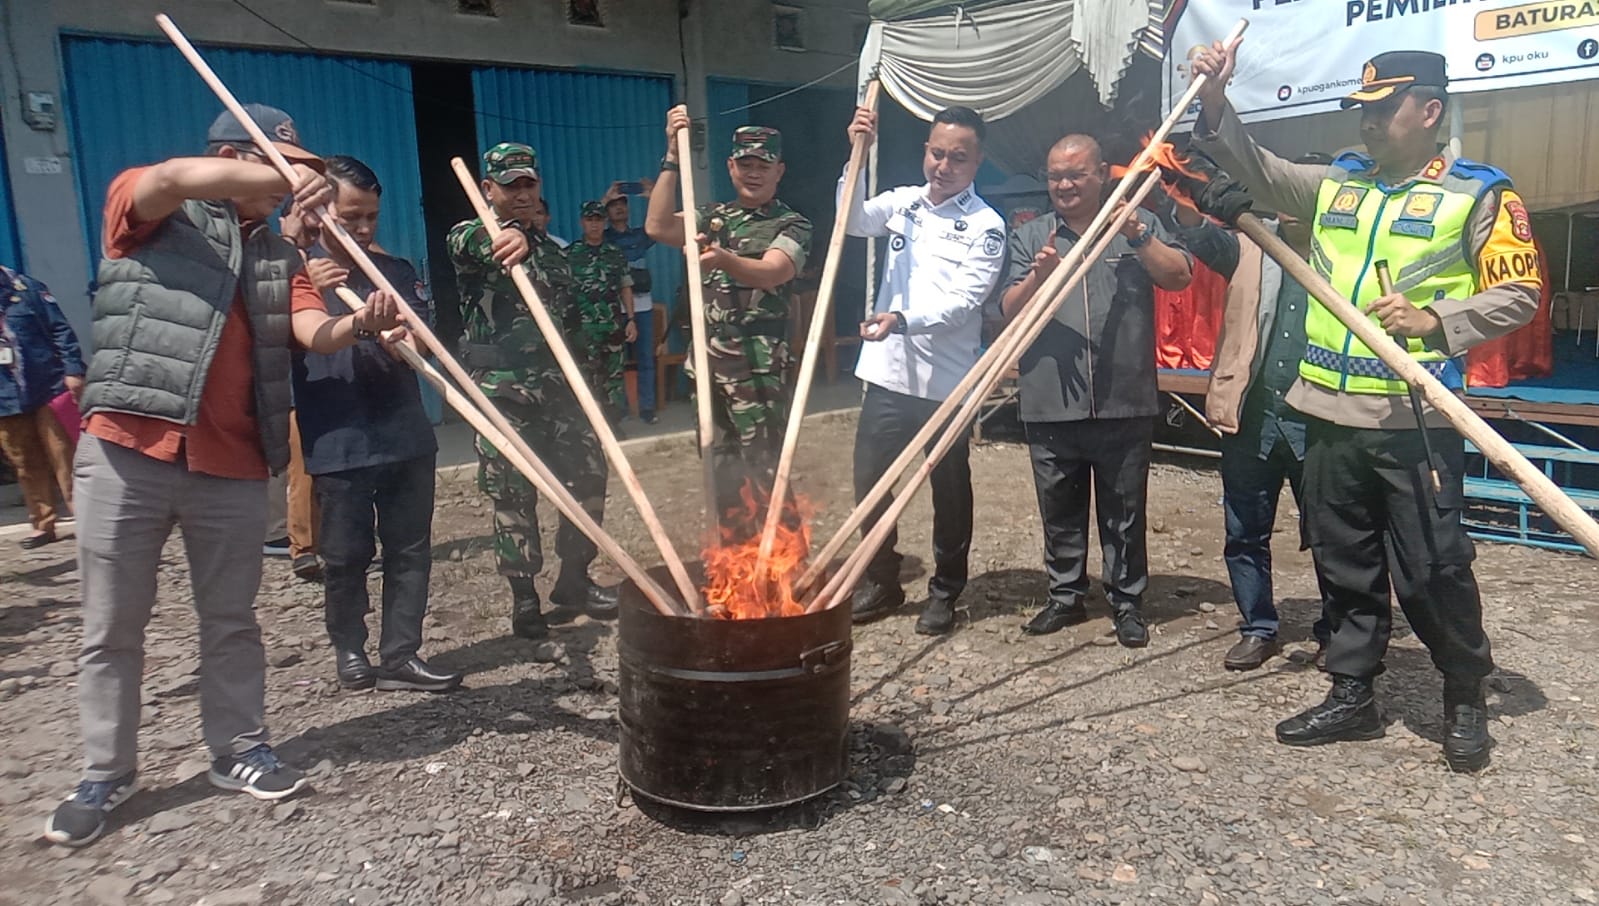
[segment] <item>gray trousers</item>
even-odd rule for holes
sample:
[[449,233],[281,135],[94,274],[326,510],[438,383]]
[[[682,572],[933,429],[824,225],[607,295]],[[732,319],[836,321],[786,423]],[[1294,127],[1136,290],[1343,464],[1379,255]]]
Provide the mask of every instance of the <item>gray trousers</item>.
[[266,520],[265,482],[214,477],[189,471],[183,464],[165,463],[84,433],[76,451],[74,478],[84,641],[79,663],[79,709],[86,756],[85,780],[111,780],[136,768],[145,632],[155,602],[157,569],[164,543],[176,525],[183,533],[200,636],[200,702],[204,739],[214,758],[239,753],[268,740],[264,722],[265,661],[260,629],[253,609],[262,569],[260,547]]

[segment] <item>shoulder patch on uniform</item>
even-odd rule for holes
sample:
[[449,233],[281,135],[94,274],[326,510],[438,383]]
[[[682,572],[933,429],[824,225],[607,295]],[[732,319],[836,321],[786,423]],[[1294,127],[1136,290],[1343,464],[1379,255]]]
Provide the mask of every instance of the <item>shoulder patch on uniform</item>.
[[1505,203],[1504,210],[1511,217],[1512,233],[1517,239],[1523,242],[1530,242],[1533,238],[1533,234],[1529,215],[1524,205],[1520,200],[1512,199]]
[[432,295],[429,286],[425,281],[419,279],[414,282],[415,299],[425,303],[432,301]]
[[1424,167],[1419,178],[1432,182],[1437,182],[1448,172],[1449,166],[1441,156],[1436,156]]
[[990,229],[984,233],[983,251],[988,255],[998,255],[1004,248],[1005,238],[1002,232],[996,229]]

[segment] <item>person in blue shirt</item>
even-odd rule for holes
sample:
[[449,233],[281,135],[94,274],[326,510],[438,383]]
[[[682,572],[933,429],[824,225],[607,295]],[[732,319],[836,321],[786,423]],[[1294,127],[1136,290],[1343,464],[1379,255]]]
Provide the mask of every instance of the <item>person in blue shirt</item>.
[[[461,674],[432,667],[419,657],[431,570],[431,538],[437,442],[422,404],[416,376],[374,336],[364,336],[352,346],[327,355],[295,349],[293,379],[300,438],[320,510],[319,552],[324,562],[325,616],[340,684],[349,689],[448,691],[460,686]],[[428,293],[409,262],[373,250],[382,187],[374,173],[363,163],[346,155],[327,158],[327,176],[338,192],[331,210],[412,308],[426,318]],[[307,269],[329,314],[342,315],[348,310],[334,290],[343,284],[364,298],[374,287],[337,246],[327,243],[310,248]],[[382,542],[382,608],[379,666],[375,669],[366,655],[368,598],[366,572],[374,557],[379,536]]]
[[[636,340],[629,342],[630,352],[637,367],[637,392],[640,419],[647,424],[656,424],[656,344],[662,339],[655,336],[651,279],[645,256],[655,243],[646,233],[642,226],[630,226],[630,208],[628,196],[621,192],[622,183],[613,183],[604,198],[608,221],[603,240],[621,248],[629,264],[633,293],[633,313],[637,330]],[[640,180],[640,186],[646,197],[654,186],[651,180]]]
[[33,549],[55,541],[57,516],[55,504],[57,489],[69,507],[71,502],[73,444],[49,403],[66,390],[78,398],[83,390],[85,369],[75,334],[45,284],[0,264],[0,448],[15,470],[34,532],[19,542],[24,549]]

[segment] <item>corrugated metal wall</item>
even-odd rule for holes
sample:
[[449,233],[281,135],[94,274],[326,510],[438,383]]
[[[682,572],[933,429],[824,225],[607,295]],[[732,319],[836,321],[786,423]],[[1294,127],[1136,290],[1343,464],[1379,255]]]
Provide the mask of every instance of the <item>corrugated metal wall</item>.
[[[24,269],[20,248],[20,241],[9,184],[9,174],[4,167],[0,165],[0,263],[18,270]],[[4,138],[0,133],[0,163],[6,161]]]
[[[655,177],[664,148],[664,115],[672,103],[672,81],[663,77],[496,67],[475,69],[473,76],[480,153],[500,141],[518,141],[531,145],[539,155],[543,194],[552,212],[551,232],[574,242],[581,237],[579,210],[583,201],[599,199],[613,181]],[[655,299],[670,302],[681,282],[682,252],[657,246],[649,253]],[[633,223],[643,223],[644,200],[635,198],[632,205]]]
[[715,199],[731,199],[735,193],[724,162],[731,152],[731,139],[733,131],[739,127],[750,123],[751,112],[742,110],[751,100],[751,86],[746,82],[710,77],[707,81],[708,113],[707,157]]
[[[204,47],[206,59],[240,100],[270,104],[290,112],[307,147],[323,155],[350,154],[363,160],[375,170],[385,187],[378,242],[393,254],[419,262],[426,255],[409,66],[404,63],[344,57]],[[62,48],[67,112],[91,259],[98,260],[104,195],[114,176],[125,168],[204,150],[205,131],[222,106],[176,50],[170,44],[64,34]]]

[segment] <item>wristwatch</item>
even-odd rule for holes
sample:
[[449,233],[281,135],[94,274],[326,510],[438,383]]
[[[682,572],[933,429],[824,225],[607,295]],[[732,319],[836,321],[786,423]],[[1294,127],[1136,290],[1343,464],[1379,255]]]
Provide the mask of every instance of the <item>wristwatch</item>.
[[903,312],[897,310],[892,312],[895,316],[897,324],[891,331],[892,333],[903,334],[907,332],[908,328],[908,323]]
[[1140,249],[1149,243],[1152,238],[1151,231],[1146,227],[1144,227],[1137,238],[1128,240],[1129,247],[1135,249]]
[[679,162],[663,157],[660,163],[660,172],[680,172],[680,167]]

